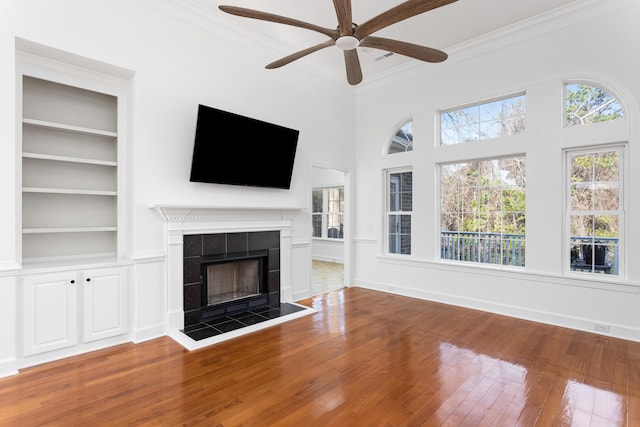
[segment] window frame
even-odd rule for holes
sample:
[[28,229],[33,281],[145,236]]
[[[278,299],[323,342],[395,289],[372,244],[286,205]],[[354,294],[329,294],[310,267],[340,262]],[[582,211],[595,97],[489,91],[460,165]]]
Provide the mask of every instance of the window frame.
[[[572,276],[587,277],[600,280],[620,280],[626,278],[625,269],[625,258],[626,252],[625,248],[626,210],[627,190],[629,183],[627,161],[627,143],[614,143],[610,144],[601,144],[585,147],[568,148],[563,150],[564,163],[563,172],[563,222],[564,226],[563,239],[563,270],[565,274]],[[617,274],[599,274],[593,271],[577,271],[571,269],[572,260],[571,255],[571,233],[571,215],[600,215],[615,215],[618,219],[618,248],[616,256],[617,262]],[[613,151],[618,151],[618,195],[618,209],[614,211],[610,210],[571,210],[571,162],[573,158],[582,155],[603,153]],[[597,240],[595,235],[592,240]]]
[[[414,190],[413,181],[413,167],[406,166],[397,168],[385,169],[384,181],[385,183],[384,221],[384,254],[391,256],[408,257],[412,256],[413,250],[413,208],[414,210],[413,195]],[[403,174],[405,173],[411,173],[412,180],[411,187],[412,200],[411,203],[411,211],[397,210],[391,210],[391,176],[395,174]],[[390,228],[390,215],[405,216],[409,216],[409,223],[411,224],[409,252],[408,253],[396,252],[390,252],[390,246],[391,244],[390,239],[391,233]]]
[[[492,97],[481,100],[442,109],[436,111],[436,132],[435,145],[439,148],[471,143],[478,143],[484,141],[488,141],[502,138],[515,136],[526,132],[526,120],[527,116],[526,112],[527,92],[525,89],[520,91],[512,92],[505,94]],[[443,129],[442,120],[442,115],[449,112],[460,111],[475,107],[479,107],[499,101],[501,101],[510,99],[524,96],[524,109],[523,113],[525,125],[524,129],[520,132],[510,135],[509,134],[500,136],[467,141],[461,141],[450,144],[442,144],[442,133]],[[479,121],[477,125],[481,125]]]
[[[566,129],[585,126],[613,121],[624,120],[627,118],[627,109],[621,99],[616,93],[617,92],[611,90],[603,84],[597,82],[582,80],[564,80],[562,83],[562,127]],[[622,116],[620,118],[613,120],[607,120],[598,122],[577,124],[569,124],[568,121],[567,109],[568,95],[567,87],[572,85],[577,85],[590,86],[602,90],[612,97],[619,106],[622,112]]]
[[[526,269],[526,223],[527,213],[526,204],[527,196],[526,173],[527,157],[525,153],[515,153],[517,154],[502,155],[491,157],[475,159],[463,159],[438,163],[436,165],[437,178],[436,183],[437,187],[436,192],[437,200],[436,204],[437,208],[436,251],[435,256],[438,262],[485,268],[512,269],[522,270]],[[443,213],[442,206],[442,197],[443,193],[442,180],[442,168],[447,166],[478,162],[489,162],[498,161],[504,159],[514,159],[517,158],[522,158],[525,164],[524,173],[524,183],[525,207],[523,211],[505,211],[503,206],[499,212],[491,212],[490,214],[503,216],[508,213],[515,214],[523,213],[525,222],[525,230],[518,244],[518,249],[515,248],[515,238],[511,241],[507,239],[507,246],[511,243],[512,247],[517,252],[510,256],[518,256],[524,265],[513,265],[506,263],[500,263],[486,262],[477,260],[471,254],[472,260],[443,258],[442,254],[443,252],[442,237],[442,217]],[[503,260],[504,252],[503,247],[505,238],[501,236],[515,234],[504,232],[504,225],[499,233],[489,233],[491,234],[500,234],[500,259]],[[485,232],[478,230],[471,232],[464,232],[457,229],[456,233],[475,233],[479,235]],[[501,192],[510,187],[501,183],[500,188]],[[465,211],[458,210],[456,215],[464,215]],[[490,189],[496,186],[486,186]],[[489,241],[489,247],[494,243]],[[511,258],[508,253],[506,259]],[[475,211],[472,212],[477,216]]]
[[[322,212],[317,212],[313,211],[313,202],[312,205],[312,213],[311,211],[312,218],[315,216],[321,216],[321,236],[314,236],[314,230],[312,230],[312,239],[320,239],[334,241],[344,241],[344,226],[345,214],[344,209],[345,197],[344,186],[336,185],[338,186],[318,187],[312,189],[312,194],[316,191],[322,191]],[[339,237],[332,237],[328,235],[329,215],[340,215],[342,218],[341,225],[343,226],[341,231],[339,233]],[[340,211],[336,212],[330,210],[328,192],[335,189],[342,190],[342,196],[338,204],[344,208]],[[312,226],[313,224],[313,218],[312,220]]]
[[[387,143],[383,154],[388,156],[393,155],[405,153],[410,153],[414,151],[414,143],[415,137],[413,131],[413,127],[414,121],[413,117],[403,120],[400,125],[396,127],[394,132],[389,139]],[[409,125],[410,123],[412,129],[411,134],[411,142],[407,145],[405,150],[390,152],[395,142],[396,135],[402,131],[405,126]],[[398,145],[402,145],[399,142]]]

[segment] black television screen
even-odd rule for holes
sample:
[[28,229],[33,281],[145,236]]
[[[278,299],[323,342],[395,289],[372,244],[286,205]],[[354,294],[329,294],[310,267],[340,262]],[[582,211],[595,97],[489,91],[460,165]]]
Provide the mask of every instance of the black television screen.
[[289,189],[291,180],[299,131],[199,104],[190,179],[191,182],[200,182]]

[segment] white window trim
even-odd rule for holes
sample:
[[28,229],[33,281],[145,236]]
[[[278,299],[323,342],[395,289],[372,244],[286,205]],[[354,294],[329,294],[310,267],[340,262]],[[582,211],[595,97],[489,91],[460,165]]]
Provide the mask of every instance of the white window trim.
[[395,128],[393,132],[387,141],[383,148],[383,156],[406,155],[413,152],[415,148],[414,141],[415,143],[415,135],[414,135],[414,140],[412,143],[412,149],[407,151],[407,150],[401,152],[391,153],[389,152],[394,142],[394,139],[399,131],[406,125],[415,121],[412,116],[400,122]]
[[[627,144],[614,143],[616,144],[601,144],[588,147],[570,148],[563,150],[564,161],[563,176],[563,210],[564,214],[563,251],[563,273],[569,276],[582,277],[593,277],[599,280],[617,282],[626,279],[626,265],[625,261],[626,249],[625,228],[626,230],[625,204],[629,184],[626,148]],[[570,211],[569,172],[571,168],[570,161],[573,156],[598,153],[608,151],[618,151],[620,168],[619,175],[620,190],[619,195],[620,199],[618,209],[615,213],[619,218],[618,231],[618,274],[598,274],[591,272],[571,271],[570,245],[571,232],[570,219],[572,214],[610,214],[614,211]]]
[[[321,228],[321,237],[311,235],[313,240],[321,240],[331,242],[343,242],[345,237],[339,238],[332,238],[328,237],[328,214],[339,214],[343,216],[343,222],[345,217],[345,211],[337,212],[329,212],[328,207],[329,202],[328,197],[328,190],[337,188],[343,190],[343,198],[344,196],[344,186],[336,185],[337,186],[321,187],[317,187],[312,189],[311,191],[322,190],[322,212],[311,212],[312,217],[316,215],[320,215],[322,219]],[[343,235],[344,237],[344,230]]]
[[[441,173],[441,167],[449,165],[463,163],[491,161],[519,157],[525,158],[525,163],[527,158],[525,152],[491,157],[467,159],[463,159],[455,161],[449,161],[436,164],[436,183],[437,187],[435,192],[437,197],[436,202],[436,221],[435,246],[435,261],[442,264],[448,264],[485,269],[504,271],[526,271],[526,254],[525,257],[525,266],[520,267],[506,264],[495,264],[476,261],[470,261],[443,259],[441,256],[442,209],[441,202],[442,190]],[[525,198],[527,193],[526,185],[525,187]],[[526,246],[526,230],[525,232],[525,248]],[[527,211],[525,207],[525,222]]]
[[[413,202],[412,205],[412,211],[390,211],[390,175],[397,173],[403,173],[410,172],[413,174],[413,167],[402,167],[400,168],[395,168],[385,169],[384,180],[385,189],[384,190],[385,197],[384,202],[384,207],[383,228],[384,236],[382,240],[384,245],[383,252],[381,252],[387,256],[404,258],[413,256],[413,234],[414,230],[413,223]],[[389,226],[389,217],[391,214],[398,215],[406,215],[410,216],[412,225],[411,230],[412,249],[410,254],[404,254],[392,252],[389,251],[389,237],[390,233]],[[412,194],[414,187],[412,183]]]
[[628,120],[628,114],[629,108],[625,105],[624,100],[625,98],[620,96],[615,90],[610,88],[609,86],[598,81],[585,79],[564,79],[562,82],[562,128],[568,129],[576,126],[567,126],[567,117],[566,110],[567,94],[566,85],[586,85],[599,88],[607,92],[614,97],[623,110],[623,116],[620,121]]
[[[436,122],[435,126],[436,136],[434,139],[435,145],[437,148],[455,146],[465,143],[464,142],[455,144],[446,145],[442,145],[441,137],[442,123],[441,117],[442,113],[450,112],[491,103],[495,101],[503,100],[521,96],[525,96],[525,106],[526,104],[526,100],[527,90],[520,90],[478,100],[441,109],[436,111]],[[497,138],[491,138],[475,141],[471,141],[468,143],[479,143],[479,142],[492,140]],[[525,121],[526,119],[526,105],[525,107]],[[527,131],[525,127],[524,134]],[[515,136],[514,134],[509,136]]]

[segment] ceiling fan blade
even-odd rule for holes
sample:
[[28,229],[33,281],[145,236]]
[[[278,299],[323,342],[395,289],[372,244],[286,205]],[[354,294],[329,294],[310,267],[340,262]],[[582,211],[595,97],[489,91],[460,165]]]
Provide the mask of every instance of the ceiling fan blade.
[[312,53],[327,47],[335,45],[335,40],[331,39],[325,42],[308,48],[294,53],[271,63],[264,68],[271,69],[278,68]]
[[435,63],[444,61],[449,56],[443,51],[427,47],[395,40],[370,36],[361,40],[359,46],[362,47],[374,48],[392,52],[417,59],[422,61]]
[[227,13],[242,17],[251,18],[266,21],[274,22],[301,28],[318,32],[324,34],[333,39],[337,39],[339,35],[338,31],[336,30],[326,28],[302,21],[295,19],[273,14],[239,7],[224,5],[220,5],[219,9]]
[[351,0],[333,0],[336,13],[338,20],[339,28],[339,32],[340,36],[350,36],[353,34],[352,15]]
[[350,85],[355,85],[359,84],[362,80],[362,72],[356,48],[351,50],[343,50],[344,54],[346,69],[347,79]]
[[458,0],[409,0],[396,6],[365,22],[356,28],[354,32],[354,36],[361,40],[371,34],[381,29],[389,26],[393,24],[425,12],[457,1]]

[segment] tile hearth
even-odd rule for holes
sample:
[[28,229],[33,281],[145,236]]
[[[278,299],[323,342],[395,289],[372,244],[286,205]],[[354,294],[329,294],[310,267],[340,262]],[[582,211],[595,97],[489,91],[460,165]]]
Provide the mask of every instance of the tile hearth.
[[238,330],[253,325],[305,310],[307,308],[293,304],[283,303],[278,307],[263,307],[259,309],[244,312],[211,320],[186,327],[181,332],[196,341]]

